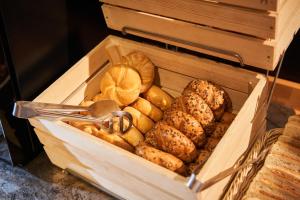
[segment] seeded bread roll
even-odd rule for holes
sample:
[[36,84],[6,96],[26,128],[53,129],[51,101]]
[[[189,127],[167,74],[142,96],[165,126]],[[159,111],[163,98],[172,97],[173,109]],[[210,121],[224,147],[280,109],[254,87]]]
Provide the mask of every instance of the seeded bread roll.
[[150,60],[150,59],[146,57],[143,53],[139,52],[133,52],[122,58],[122,63],[127,65],[135,69],[139,74],[141,78],[142,84],[140,93],[141,92],[142,93],[146,91],[151,87],[154,77],[154,66]]
[[192,116],[182,111],[176,110],[173,111],[165,112],[163,121],[167,123],[169,125],[179,130],[184,134],[190,139],[191,139],[196,146],[200,147],[205,143],[206,139],[204,131],[200,123]]
[[158,87],[154,85],[147,91],[147,92],[143,94],[145,99],[146,99],[159,108],[163,111],[167,110],[171,105],[174,99],[167,93]]
[[170,110],[179,110],[187,113],[193,116],[202,126],[207,134],[212,133],[214,129],[214,115],[212,111],[202,98],[197,94],[194,92],[189,91],[191,92],[186,92],[184,96],[177,97],[172,105]]
[[146,133],[146,135],[145,142],[151,145],[156,148],[169,153],[173,155],[186,162],[191,162],[197,155],[196,149],[195,146],[192,141],[188,138],[182,133],[176,129],[162,122],[158,122],[152,130]]
[[163,112],[158,108],[147,100],[143,98],[139,97],[131,106],[138,110],[144,114],[149,117],[156,122],[162,119],[163,115]]
[[[183,91],[183,95],[191,91],[195,92],[206,102],[213,112],[217,120],[221,118],[226,108],[227,103],[225,101],[224,93],[225,93],[223,89],[217,86],[211,82],[204,80],[192,80]],[[227,99],[225,100],[231,100],[229,99],[231,98]]]
[[196,161],[197,164],[201,165],[205,163],[211,154],[211,152],[203,149],[201,149],[199,153],[198,157]]
[[130,113],[132,116],[133,120],[132,122],[135,127],[140,131],[145,134],[147,132],[154,126],[154,122],[149,118],[145,115],[136,109],[132,107],[128,106],[123,109],[123,110]]
[[223,137],[230,125],[226,123],[216,123],[215,129],[213,133],[212,133],[210,137],[212,138],[221,139]]
[[234,119],[235,119],[236,115],[236,114],[229,112],[224,112],[224,113],[221,119],[220,118],[220,122],[224,123],[231,124]]
[[140,156],[154,163],[166,168],[170,170],[178,173],[184,175],[186,175],[186,167],[182,161],[174,156],[168,153],[166,153],[155,148],[149,146],[145,144],[141,144],[136,147],[136,149],[135,153]]
[[204,149],[210,152],[212,152],[217,145],[219,143],[220,139],[213,138],[209,138],[208,137],[207,142],[204,147]]

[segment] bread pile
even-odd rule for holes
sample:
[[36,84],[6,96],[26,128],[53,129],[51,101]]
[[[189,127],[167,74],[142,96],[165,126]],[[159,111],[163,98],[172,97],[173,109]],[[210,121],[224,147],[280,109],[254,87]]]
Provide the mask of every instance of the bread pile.
[[266,158],[264,165],[253,180],[250,185],[244,199],[285,199],[296,200],[300,199],[300,116],[293,116],[289,118],[289,119],[281,136],[279,136],[278,140],[272,147],[269,153]]
[[154,65],[142,52],[133,52],[122,58],[121,63],[112,66],[102,75],[100,83],[100,93],[95,96],[92,100],[81,103],[87,106],[96,101],[107,99],[111,99],[117,102],[120,107],[131,114],[133,118],[133,125],[130,130],[123,134],[116,132],[112,134],[106,133],[98,127],[91,123],[73,124],[72,125],[109,142],[129,151],[134,152],[138,155],[152,162],[183,175],[186,175],[192,171],[194,166],[205,162],[222,137],[233,120],[235,115],[231,113],[232,107],[231,101],[227,93],[222,88],[211,82],[203,80],[195,80],[190,82],[183,91],[181,96],[175,99],[159,87],[152,84],[154,79]]

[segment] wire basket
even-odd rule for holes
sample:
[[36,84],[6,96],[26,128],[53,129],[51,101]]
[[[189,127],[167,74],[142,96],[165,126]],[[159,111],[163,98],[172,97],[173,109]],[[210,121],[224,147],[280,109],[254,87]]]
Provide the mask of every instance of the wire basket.
[[[225,200],[237,200],[242,199],[246,192],[251,182],[263,165],[267,154],[264,155],[254,164],[244,168],[236,173],[234,176],[232,176],[229,182],[224,189],[223,193],[220,197],[220,199]],[[268,131],[259,138],[255,143],[253,147],[249,152],[246,157],[242,157],[238,160],[236,164],[239,165],[257,158],[264,150],[268,148],[277,141],[278,137],[282,134],[284,128],[278,128],[276,129],[272,129]]]

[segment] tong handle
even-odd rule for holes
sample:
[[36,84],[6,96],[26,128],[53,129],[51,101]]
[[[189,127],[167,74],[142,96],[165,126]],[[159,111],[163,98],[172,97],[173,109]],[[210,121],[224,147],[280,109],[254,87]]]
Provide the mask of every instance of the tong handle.
[[50,111],[67,112],[73,112],[88,111],[88,107],[81,106],[67,105],[59,104],[45,103],[26,101],[17,101],[16,104],[18,106],[20,106],[28,108],[36,109],[40,110],[41,109]]

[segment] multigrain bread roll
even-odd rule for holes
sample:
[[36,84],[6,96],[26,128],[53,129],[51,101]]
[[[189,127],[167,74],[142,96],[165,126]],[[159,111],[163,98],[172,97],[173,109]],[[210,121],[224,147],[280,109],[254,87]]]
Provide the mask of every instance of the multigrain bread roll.
[[196,149],[195,146],[192,141],[188,138],[182,133],[176,129],[162,122],[158,122],[152,130],[146,133],[146,135],[145,142],[156,148],[169,153],[173,155],[186,162],[191,162],[197,155]]
[[206,133],[212,133],[214,129],[214,115],[212,111],[202,98],[197,94],[194,92],[186,92],[185,95],[176,98],[171,107],[170,110],[179,110],[187,113],[193,116],[202,126],[205,130]]
[[135,69],[139,74],[140,75],[142,84],[140,92],[142,93],[146,91],[151,87],[154,77],[154,66],[150,59],[146,57],[143,53],[139,52],[133,52],[122,58],[122,63],[127,65]]
[[100,82],[100,90],[103,96],[103,97],[116,101],[116,103],[120,106],[125,106],[130,104],[134,102],[138,97],[140,93],[141,87],[141,79],[138,73],[133,69],[124,65],[117,65],[110,67],[107,72],[105,72]]
[[220,139],[214,138],[209,138],[208,137],[207,142],[204,147],[204,149],[210,152],[212,152],[217,145],[219,143]]
[[206,139],[204,131],[200,123],[192,116],[182,111],[176,110],[172,110],[174,111],[168,111],[164,113],[164,116],[163,121],[169,125],[179,130],[189,138],[196,146],[200,147],[205,143]]
[[226,108],[227,103],[225,102],[224,93],[225,93],[223,89],[217,86],[211,82],[204,80],[193,80],[187,85],[182,94],[186,94],[186,93],[191,91],[195,92],[206,102],[213,112],[217,120],[220,119]]
[[203,165],[207,160],[211,154],[211,152],[204,149],[201,149],[198,155],[196,162],[198,165]]
[[143,94],[145,98],[146,99],[159,108],[163,111],[167,110],[171,105],[174,99],[167,93],[158,87],[154,85],[152,85],[149,89],[148,91]]
[[135,153],[140,156],[152,162],[157,164],[170,170],[178,173],[182,175],[186,175],[186,167],[182,161],[174,156],[168,153],[166,153],[155,148],[149,146],[145,144],[141,144],[136,147],[136,149]]
[[154,126],[154,122],[149,118],[145,115],[136,109],[132,107],[128,106],[123,109],[123,110],[130,113],[132,115],[133,121],[132,121],[134,126],[140,131],[145,134],[147,132]]
[[147,100],[143,98],[139,97],[132,105],[132,107],[133,107],[141,112],[156,122],[162,119],[163,115],[163,112],[158,108]]
[[224,123],[218,122],[220,123],[216,123],[214,132],[212,133],[210,137],[212,138],[221,139],[223,137],[230,125],[226,123]]
[[235,119],[236,115],[236,114],[229,112],[224,112],[223,116],[221,117],[220,122],[224,123],[231,124],[234,119]]

